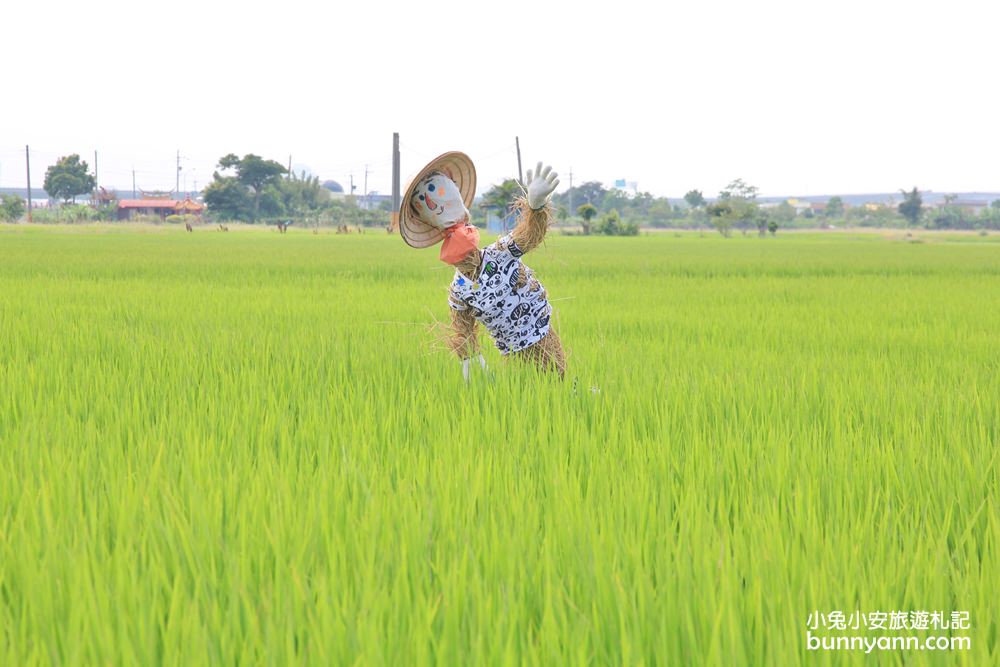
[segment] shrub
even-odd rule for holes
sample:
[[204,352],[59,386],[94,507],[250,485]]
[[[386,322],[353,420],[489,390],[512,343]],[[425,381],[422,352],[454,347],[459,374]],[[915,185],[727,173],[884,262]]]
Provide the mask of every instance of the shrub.
[[90,206],[83,204],[70,204],[60,207],[58,216],[62,222],[89,222],[99,220],[101,216],[99,212]]
[[0,220],[13,222],[18,220],[25,212],[25,202],[20,196],[4,194],[0,199]]
[[634,236],[639,234],[639,226],[637,222],[626,222],[622,220],[619,213],[616,209],[613,209],[601,218],[594,231],[598,234],[612,236]]

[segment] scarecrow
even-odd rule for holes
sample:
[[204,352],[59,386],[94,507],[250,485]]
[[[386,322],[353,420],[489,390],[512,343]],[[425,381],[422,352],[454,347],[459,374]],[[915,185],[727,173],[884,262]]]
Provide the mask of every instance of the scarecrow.
[[415,248],[429,247],[443,240],[439,259],[456,268],[448,296],[451,315],[450,347],[462,361],[463,376],[468,382],[470,358],[477,355],[482,368],[487,368],[479,349],[477,325],[482,322],[504,358],[519,359],[563,376],[565,369],[565,355],[559,338],[551,324],[552,312],[545,289],[522,260],[522,256],[535,248],[543,241],[553,213],[549,198],[559,183],[556,172],[539,162],[535,171],[527,171],[527,189],[514,205],[517,223],[513,230],[485,248],[479,248],[479,230],[470,224],[469,208],[475,195],[476,177],[474,165],[468,156],[460,152],[448,152],[432,160],[411,181],[402,199],[399,215],[400,231],[406,243]]

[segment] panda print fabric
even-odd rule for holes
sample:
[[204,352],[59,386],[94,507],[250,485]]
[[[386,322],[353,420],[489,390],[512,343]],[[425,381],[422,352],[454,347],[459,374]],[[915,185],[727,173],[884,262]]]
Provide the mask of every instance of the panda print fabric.
[[[457,271],[450,287],[449,306],[456,311],[472,310],[472,314],[486,327],[500,352],[506,354],[527,348],[545,337],[549,333],[551,310],[544,288],[534,278],[530,269],[521,262],[522,252],[509,233],[484,249],[478,280],[471,281]],[[517,286],[522,267],[527,279],[521,287]]]

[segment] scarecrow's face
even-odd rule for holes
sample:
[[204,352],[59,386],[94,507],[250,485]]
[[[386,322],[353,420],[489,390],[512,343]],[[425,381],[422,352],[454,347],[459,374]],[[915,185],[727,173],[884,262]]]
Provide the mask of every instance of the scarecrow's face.
[[438,172],[434,172],[422,180],[415,190],[411,200],[411,206],[421,220],[432,226],[443,229],[468,220],[469,213],[464,204],[459,188],[450,178]]

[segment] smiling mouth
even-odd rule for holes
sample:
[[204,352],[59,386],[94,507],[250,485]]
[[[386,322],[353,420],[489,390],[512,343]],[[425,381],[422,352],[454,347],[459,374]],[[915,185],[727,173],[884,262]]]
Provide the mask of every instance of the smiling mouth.
[[444,212],[444,208],[442,204],[431,199],[429,195],[425,195],[425,204],[429,210],[437,216],[441,216]]
[[425,199],[425,204],[429,210],[438,216],[442,215],[443,211],[443,206],[439,203],[435,202],[429,195],[424,195]]

